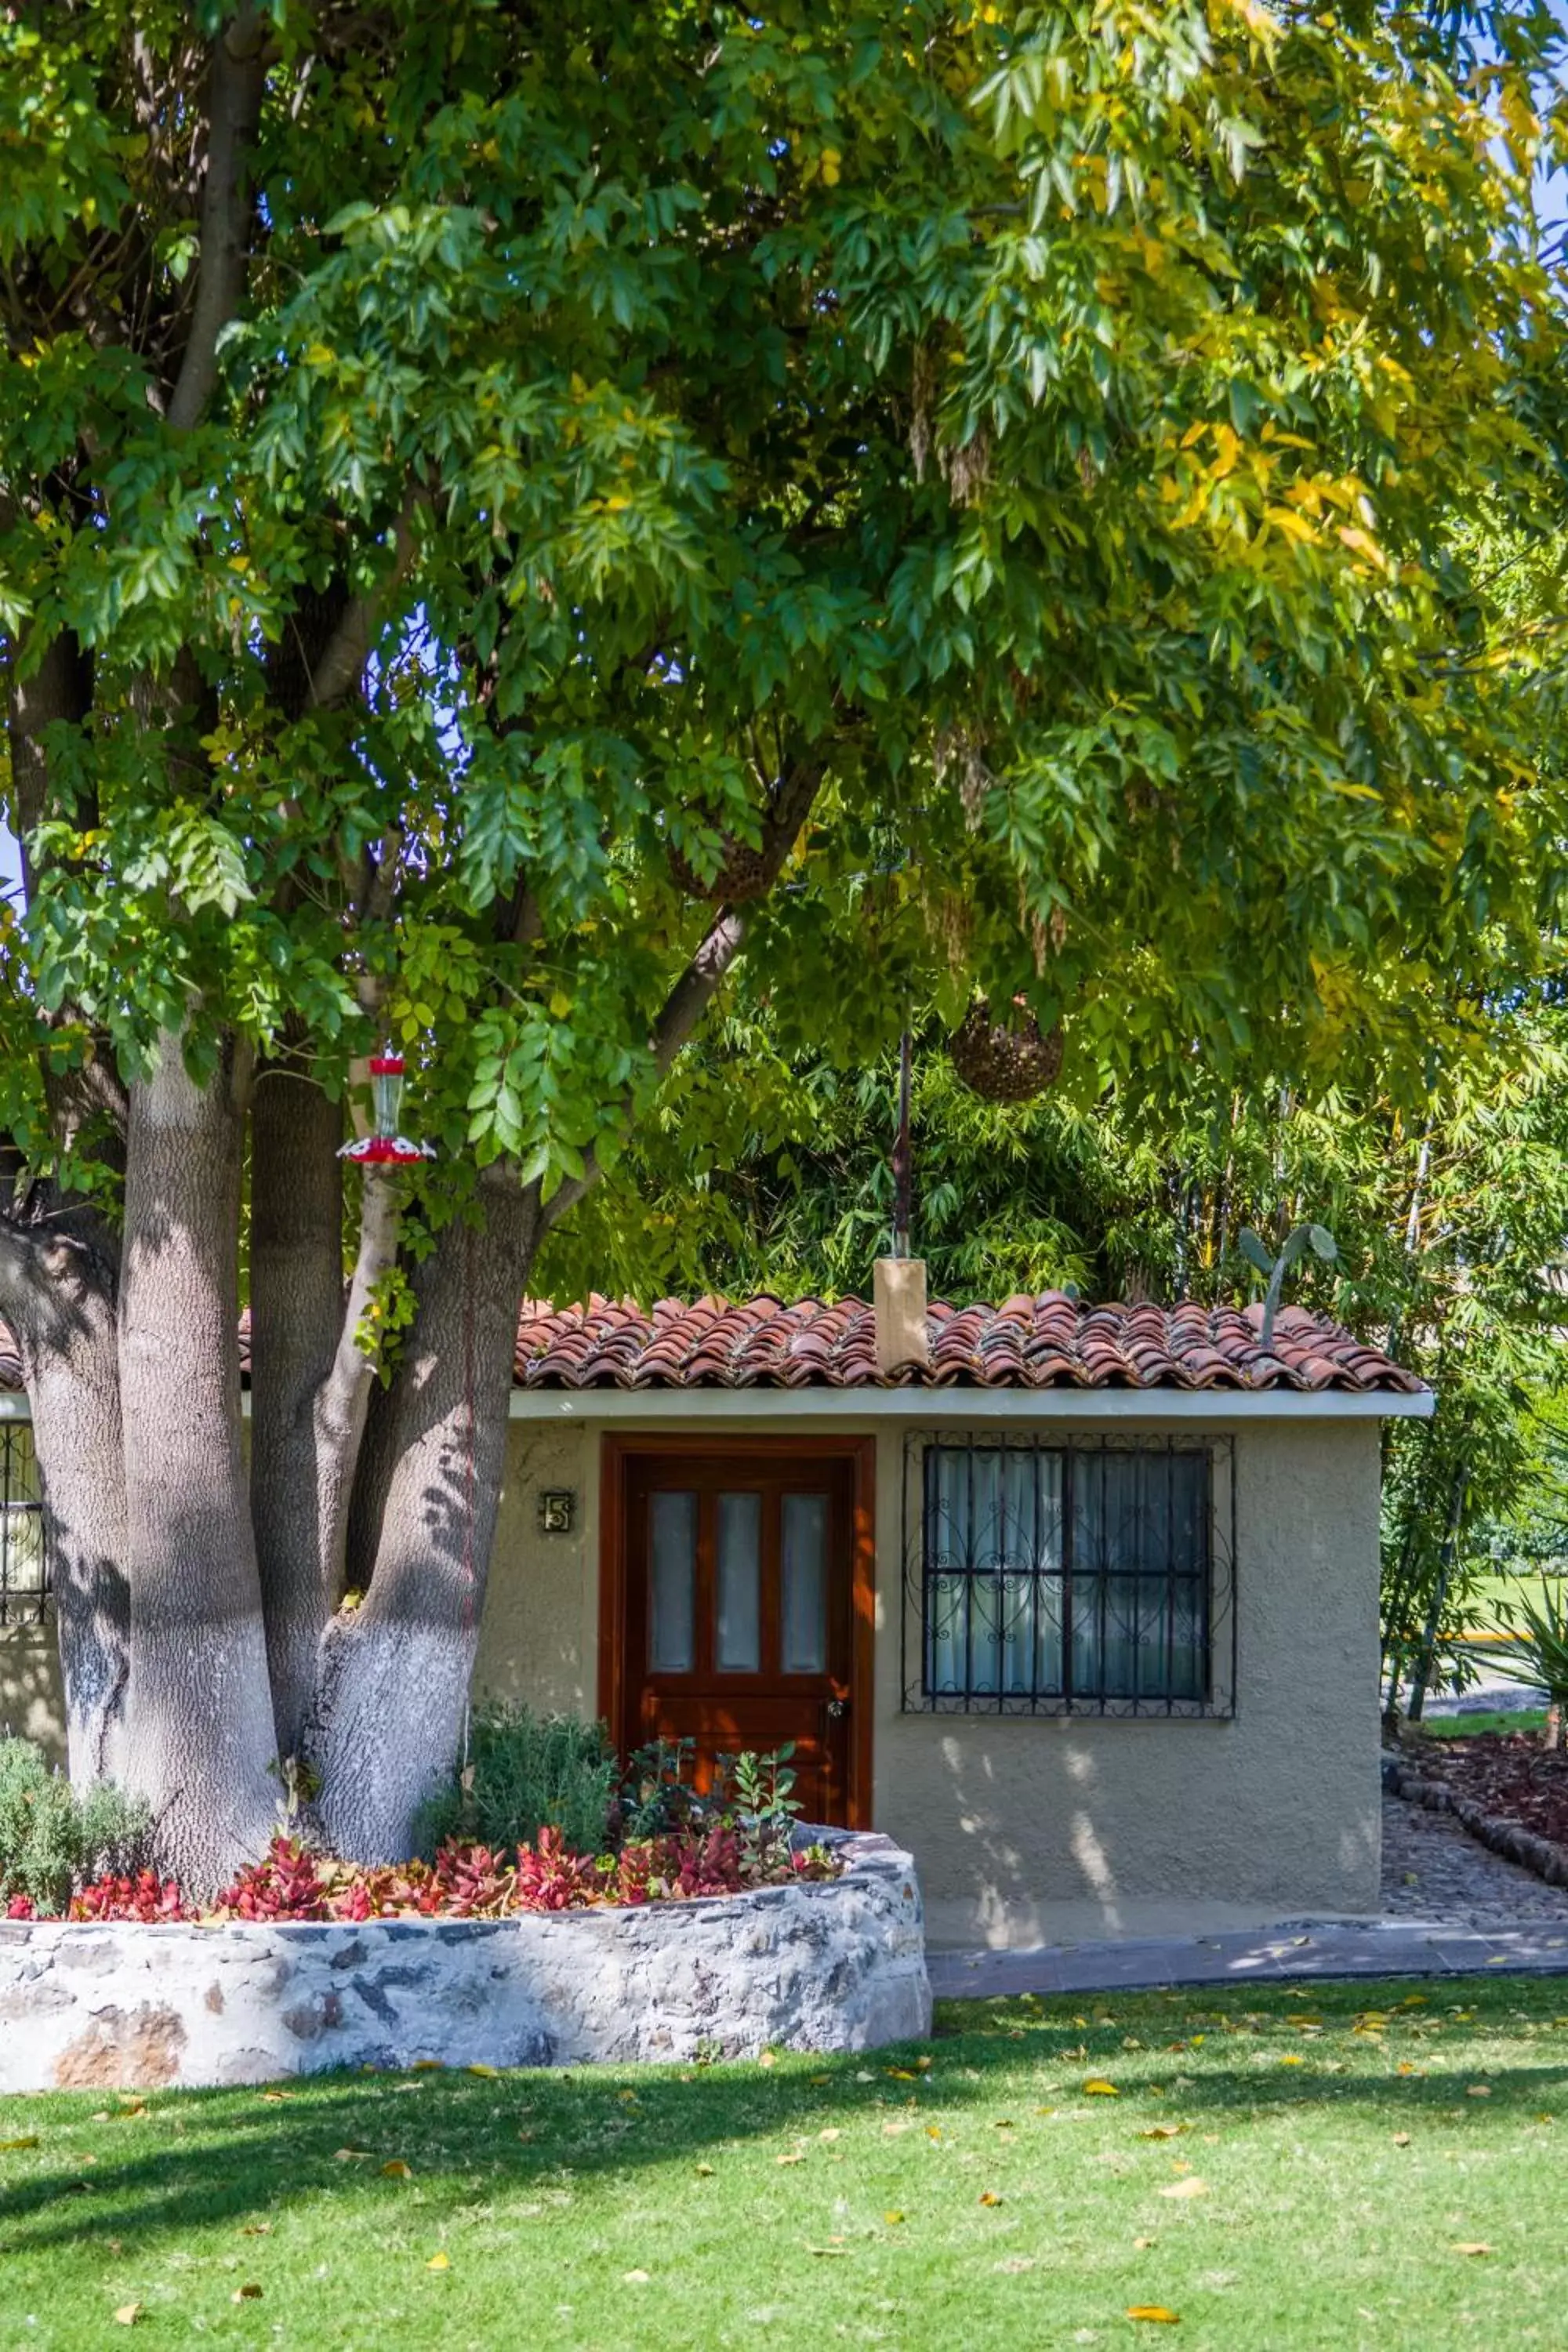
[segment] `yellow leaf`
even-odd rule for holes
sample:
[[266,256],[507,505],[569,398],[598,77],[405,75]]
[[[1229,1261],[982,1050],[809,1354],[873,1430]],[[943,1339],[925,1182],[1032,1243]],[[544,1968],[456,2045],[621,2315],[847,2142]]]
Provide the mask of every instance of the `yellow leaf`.
[[901,2210],[892,2209],[884,2212],[884,2222],[889,2226],[896,2226],[904,2223],[905,2214]]
[[772,2068],[776,2063],[776,2053],[770,2050],[766,2050],[761,2054],[757,2062],[763,2068]]
[[437,2252],[426,2263],[427,2269],[437,2272],[447,2271],[450,2266],[449,2257],[444,2249]]
[[1190,2130],[1190,2126],[1179,2123],[1162,2123],[1138,2132],[1135,2137],[1149,2140],[1163,2140],[1180,2136]]
[[1120,2093],[1116,2086],[1108,2081],[1101,2078],[1095,2077],[1084,2082],[1083,2090],[1085,2095],[1098,2095],[1119,2096]]
[[602,503],[605,510],[610,512],[621,511],[629,508],[632,502],[627,497],[619,494],[605,498]]
[[912,2081],[918,2079],[912,2070],[895,2067],[884,2068],[884,2073],[891,2078],[905,2081]]
[[1128,2307],[1126,2315],[1131,2320],[1139,2322],[1173,2325],[1179,2324],[1179,2314],[1173,2310],[1161,2305],[1149,2305]]
[[984,2207],[999,2207],[1003,2201],[1002,2196],[997,2192],[988,2189],[980,2193],[978,2202]]
[[1293,2066],[1302,2066],[1306,2062],[1300,2053],[1285,2053],[1280,2056],[1279,2062],[1281,2065]]
[[694,2168],[697,2177],[711,2177],[714,2172],[714,2166],[705,2163],[698,2163]]
[[401,2159],[392,2159],[383,2164],[381,2170],[382,2177],[401,2179],[406,2179],[412,2177],[411,2168],[407,2163]]
[[1466,2096],[1483,2098],[1491,2096],[1491,2088],[1489,2084],[1481,2084],[1467,2086]]
[[1164,2198],[1187,2200],[1208,2194],[1206,2183],[1198,2175],[1191,2174],[1163,2186],[1156,2192]]
[[[445,2071],[445,2062],[428,2058],[415,2062],[412,2071],[416,2073],[424,2072]],[[434,1020],[434,1013],[423,1006],[416,1008],[427,1025]]]
[[1489,2255],[1494,2250],[1489,2243],[1483,2242],[1460,2242],[1454,2244],[1452,2250],[1458,2254],[1469,2257]]
[[622,2274],[625,2282],[631,2284],[649,2284],[650,2274],[645,2270],[638,2268],[630,2270]]
[[143,2305],[138,2302],[132,2302],[118,2307],[113,2314],[114,2322],[127,2326],[134,2326],[144,2316]]
[[335,363],[336,355],[333,349],[317,341],[307,347],[304,356],[307,363],[313,366],[330,367]]
[[39,2141],[37,2135],[26,2135],[0,2141],[0,2153],[19,2152],[37,2147]]
[[499,2079],[500,2069],[479,2062],[468,2065],[467,2071],[469,2075],[482,2079]]
[[779,2155],[775,2159],[775,2163],[780,2166],[791,2166],[802,2163],[805,2159],[803,2151],[795,2151]]
[[1408,2147],[1411,2142],[1411,2135],[1405,2131],[1394,2135],[1393,2144],[1397,2147]]
[[237,2305],[247,2301],[260,2299],[263,2294],[263,2287],[258,2283],[245,2283],[232,2293],[230,2301]]

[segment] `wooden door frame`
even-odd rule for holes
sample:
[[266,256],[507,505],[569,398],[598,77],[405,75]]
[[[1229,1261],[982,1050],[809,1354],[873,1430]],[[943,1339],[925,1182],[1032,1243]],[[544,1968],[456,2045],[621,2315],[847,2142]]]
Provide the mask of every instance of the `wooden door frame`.
[[628,1680],[623,1637],[626,1603],[626,1480],[630,1461],[649,1456],[701,1459],[829,1460],[848,1464],[851,1472],[850,1711],[845,1817],[851,1830],[871,1827],[873,1744],[877,1441],[875,1436],[691,1435],[668,1432],[606,1433],[601,1439],[599,1502],[600,1557],[599,1711],[618,1742],[622,1730]]

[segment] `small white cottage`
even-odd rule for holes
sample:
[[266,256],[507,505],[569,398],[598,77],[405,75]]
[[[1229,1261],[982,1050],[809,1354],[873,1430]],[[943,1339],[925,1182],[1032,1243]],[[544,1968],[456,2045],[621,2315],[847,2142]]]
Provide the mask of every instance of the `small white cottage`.
[[[1434,1406],[1421,1382],[1333,1324],[1286,1308],[1264,1353],[1256,1311],[1085,1306],[1051,1294],[929,1314],[930,1368],[879,1375],[870,1307],[771,1299],[526,1309],[520,1328],[508,1479],[482,1630],[476,1688],[605,1718],[625,1749],[657,1737],[693,1740],[701,1770],[722,1752],[792,1745],[808,1816],[887,1831],[917,1857],[933,1943],[1002,1945],[1375,1912],[1379,1889],[1378,1642],[1380,1423]],[[38,1728],[54,1705],[37,1628],[0,1631],[0,1718]],[[19,1526],[22,1398],[8,1410]]]

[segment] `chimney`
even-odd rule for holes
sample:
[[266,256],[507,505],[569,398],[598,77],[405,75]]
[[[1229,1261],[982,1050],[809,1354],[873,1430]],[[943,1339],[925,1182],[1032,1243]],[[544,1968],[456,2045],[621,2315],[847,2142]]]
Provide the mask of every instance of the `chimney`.
[[931,1360],[927,1312],[926,1262],[908,1257],[881,1258],[873,1264],[876,1349],[879,1371],[887,1378],[910,1367],[929,1370]]

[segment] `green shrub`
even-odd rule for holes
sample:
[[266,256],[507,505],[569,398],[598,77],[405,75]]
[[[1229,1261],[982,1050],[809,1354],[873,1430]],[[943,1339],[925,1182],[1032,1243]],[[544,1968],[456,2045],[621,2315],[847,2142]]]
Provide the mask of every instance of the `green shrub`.
[[542,1827],[558,1830],[568,1851],[594,1855],[605,1848],[618,1776],[616,1759],[605,1726],[565,1716],[542,1717],[516,1703],[495,1702],[475,1710],[470,1725],[468,1768],[422,1809],[418,1825],[418,1850],[429,1854],[448,1837],[473,1839],[499,1851],[534,1843]]
[[79,1797],[64,1776],[50,1769],[41,1750],[31,1741],[13,1738],[0,1740],[0,1904],[17,1895],[27,1895],[41,1912],[63,1913],[75,1885],[110,1872],[132,1874],[144,1862],[149,1819],[145,1807],[109,1782],[97,1783]]

